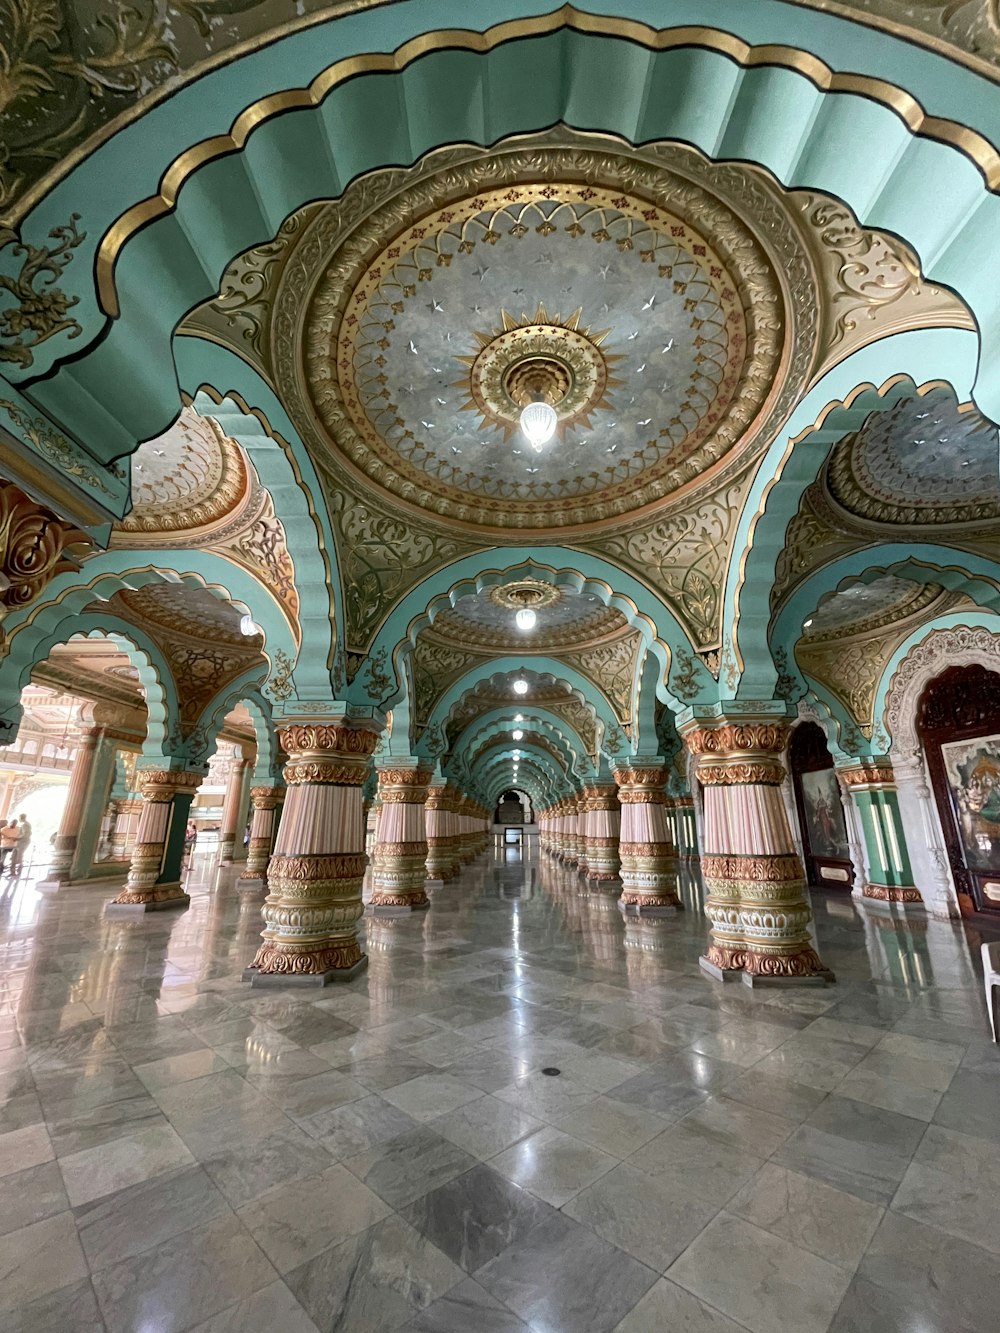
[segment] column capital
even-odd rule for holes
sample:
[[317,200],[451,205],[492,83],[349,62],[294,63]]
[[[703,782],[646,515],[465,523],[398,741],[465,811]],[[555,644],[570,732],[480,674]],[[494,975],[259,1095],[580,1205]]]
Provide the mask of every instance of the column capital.
[[284,798],[285,792],[283,785],[275,783],[270,785],[257,785],[251,788],[250,795],[253,808],[263,810],[276,809]]
[[786,773],[781,758],[788,741],[789,719],[771,716],[731,718],[721,715],[710,720],[699,719],[682,728],[683,739],[697,761],[697,776],[704,786],[761,785],[780,785]]
[[182,793],[194,794],[204,781],[206,775],[202,772],[177,769],[142,769],[137,773],[137,785],[143,799],[153,803],[165,803],[171,801],[175,795]]
[[427,797],[429,785],[432,778],[431,768],[409,767],[400,767],[395,764],[377,767],[378,783],[378,797],[382,804],[423,804]]
[[839,777],[846,787],[853,790],[868,790],[895,786],[895,775],[892,763],[889,759],[881,756],[852,761],[850,765],[836,770]]
[[339,718],[330,721],[318,722],[312,720],[282,721],[278,730],[280,743],[290,759],[283,770],[286,785],[323,784],[347,786],[362,785],[367,778],[370,762],[380,734],[373,723],[358,723]]
[[666,799],[665,786],[667,775],[666,769],[662,765],[658,766],[645,765],[641,767],[625,767],[614,770],[614,777],[618,787],[618,799],[621,804],[664,804]]

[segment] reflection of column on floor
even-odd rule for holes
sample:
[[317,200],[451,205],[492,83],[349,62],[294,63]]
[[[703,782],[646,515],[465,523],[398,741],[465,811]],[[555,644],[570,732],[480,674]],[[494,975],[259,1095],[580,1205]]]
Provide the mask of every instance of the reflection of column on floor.
[[254,888],[266,880],[277,824],[277,812],[284,798],[284,786],[276,782],[269,785],[259,785],[252,788],[250,794],[252,810],[251,824],[246,867],[239,875],[240,887]]
[[224,797],[220,823],[219,842],[220,862],[229,864],[233,861],[240,807],[244,784],[249,768],[249,761],[238,756],[238,748],[230,763],[229,772]]
[[141,772],[139,783],[142,800],[135,843],[125,890],[109,904],[109,908],[134,907],[150,910],[187,906],[190,896],[180,888],[180,874],[187,820],[192,801],[204,778],[204,773],[172,769],[148,769]]
[[586,811],[585,816],[586,874],[589,881],[617,881],[620,867],[619,851],[620,809],[615,787],[609,784],[594,784],[585,790]]
[[55,839],[51,865],[46,879],[53,882],[67,882],[71,877],[71,870],[76,854],[78,839],[86,808],[95,795],[93,790],[94,762],[101,733],[100,728],[91,728],[83,733],[73,761],[65,806]]
[[914,883],[900,811],[898,794],[891,761],[882,756],[875,759],[860,761],[838,771],[841,780],[849,792],[859,816],[867,853],[868,874],[861,890],[864,898],[907,906],[923,906],[922,896]]
[[623,890],[619,902],[622,909],[642,914],[666,915],[675,912],[681,906],[676,892],[678,867],[676,851],[670,839],[670,829],[666,814],[664,785],[667,775],[662,763],[646,760],[614,770],[622,813],[619,850]]
[[417,910],[430,906],[426,891],[428,847],[425,825],[425,804],[432,774],[430,769],[420,767],[415,760],[408,765],[397,757],[378,768],[378,788],[381,810],[373,860],[371,905],[374,909]]
[[700,864],[707,892],[706,913],[712,922],[711,943],[701,965],[719,980],[739,971],[751,979],[833,979],[814,949],[810,932],[811,916],[802,864],[794,849],[791,832],[779,791],[785,772],[781,759],[787,739],[787,722],[783,717],[739,715],[735,717],[694,718],[683,730],[685,741],[698,762],[698,777],[704,789],[704,845]]
[[303,720],[278,724],[280,740],[290,759],[284,770],[287,792],[268,873],[269,894],[265,902],[263,942],[246,977],[255,984],[301,982],[315,984],[349,979],[368,963],[357,939],[358,923],[363,913],[362,886],[366,863],[364,849],[363,790],[379,734],[372,726],[343,718],[318,722]]

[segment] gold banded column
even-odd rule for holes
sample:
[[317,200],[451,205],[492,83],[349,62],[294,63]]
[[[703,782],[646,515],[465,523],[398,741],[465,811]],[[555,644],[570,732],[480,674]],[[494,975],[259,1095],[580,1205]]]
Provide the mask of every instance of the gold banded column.
[[84,732],[74,758],[67,794],[66,802],[55,839],[52,861],[47,877],[47,881],[64,883],[70,879],[82,822],[89,802],[92,797],[91,786],[94,773],[94,761],[101,733],[98,727]]
[[250,836],[246,866],[239,875],[240,887],[252,888],[266,880],[274,840],[277,812],[284,798],[285,791],[284,787],[272,785],[251,787],[250,797],[252,810]]
[[243,978],[255,985],[313,984],[350,980],[368,964],[357,940],[357,925],[363,914],[362,886],[367,858],[364,851],[363,789],[379,734],[372,727],[340,719],[333,721],[279,724],[279,739],[290,760],[283,770],[287,791],[268,873],[269,893],[263,908],[263,942]]
[[617,769],[614,773],[621,810],[621,822],[619,847],[620,873],[623,889],[619,902],[621,910],[642,915],[672,915],[682,907],[677,894],[678,865],[676,851],[671,840],[664,785],[667,775],[663,767],[647,765]]
[[105,909],[135,908],[147,911],[187,906],[191,898],[180,886],[180,872],[187,821],[192,801],[205,775],[192,771],[151,769],[142,771],[139,778],[139,788],[142,799],[135,842],[125,889]]
[[428,788],[425,804],[425,823],[427,847],[426,872],[427,881],[434,885],[442,884],[450,877],[451,858],[446,827],[446,809],[448,801],[448,788],[443,784],[437,784]]
[[381,808],[373,860],[373,889],[371,905],[375,912],[392,913],[424,909],[430,905],[426,890],[428,847],[425,819],[425,804],[432,775],[430,770],[417,767],[387,766],[378,770],[378,792]]
[[228,865],[233,861],[237,834],[237,827],[244,786],[250,766],[248,759],[233,756],[230,766],[220,821],[219,846],[220,862]]
[[700,864],[707,893],[705,911],[712,924],[710,948],[700,961],[702,968],[720,980],[742,973],[745,983],[834,980],[815,950],[810,928],[812,919],[802,864],[796,852],[780,790],[785,771],[781,759],[787,738],[787,723],[782,719],[732,720],[721,717],[683,728],[684,740],[697,760],[697,775],[704,788],[704,842]]
[[621,814],[615,788],[609,785],[595,785],[587,789],[586,838],[586,878],[591,881],[613,881],[619,879],[620,863],[619,847]]

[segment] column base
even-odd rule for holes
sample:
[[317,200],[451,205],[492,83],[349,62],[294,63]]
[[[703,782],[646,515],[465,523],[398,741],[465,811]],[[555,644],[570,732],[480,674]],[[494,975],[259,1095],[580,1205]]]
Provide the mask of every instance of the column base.
[[428,878],[425,882],[425,891],[429,893],[444,887],[445,881],[440,878]]
[[641,895],[625,889],[618,901],[619,910],[625,915],[643,918],[663,918],[676,916],[683,908],[674,895]]
[[135,915],[151,911],[169,910],[188,907],[190,903],[190,895],[183,891],[178,883],[157,885],[152,890],[141,892],[132,891],[127,888],[115,899],[105,904],[104,913],[112,915]]
[[908,912],[925,910],[925,905],[919,890],[912,886],[888,886],[865,882],[860,896],[861,902],[885,908],[890,908],[895,911]]
[[431,905],[425,893],[419,898],[404,899],[395,896],[378,899],[373,897],[369,904],[372,915],[378,917],[393,917],[407,915],[413,912],[428,910]]
[[305,987],[320,988],[333,984],[350,982],[367,969],[369,960],[367,954],[363,954],[361,958],[351,967],[344,969],[329,969],[325,972],[309,973],[265,973],[252,966],[245,969],[242,975],[242,981],[250,983],[252,988]]
[[[751,970],[742,966],[724,967],[707,955],[699,957],[699,968],[714,980],[725,983],[739,980],[750,989],[789,986],[823,986],[837,982],[835,974],[824,966],[814,953],[811,958],[806,958],[800,966],[803,970],[796,973],[794,957],[787,960],[788,970],[780,973]],[[749,967],[753,967],[752,959]]]

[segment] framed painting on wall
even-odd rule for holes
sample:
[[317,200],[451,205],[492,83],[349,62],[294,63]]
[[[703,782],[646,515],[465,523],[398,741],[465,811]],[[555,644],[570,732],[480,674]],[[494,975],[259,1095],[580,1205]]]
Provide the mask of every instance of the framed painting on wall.
[[967,866],[971,870],[987,874],[1000,874],[1000,734],[942,743],[940,748],[950,795],[955,813],[957,827]]
[[849,849],[837,777],[832,767],[801,773],[802,803],[811,849],[814,856],[849,860]]

